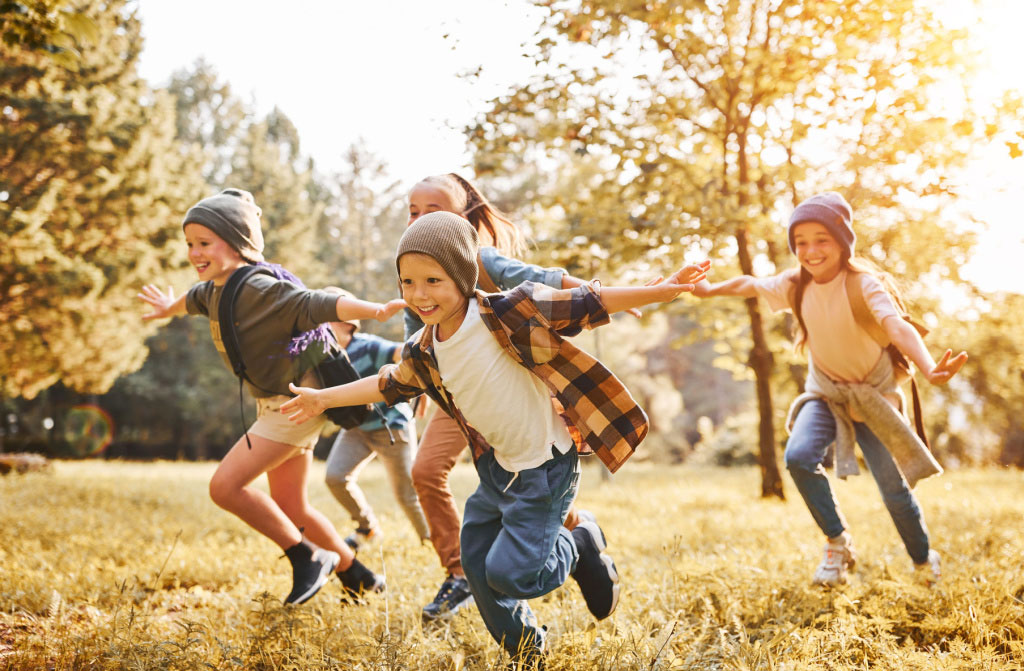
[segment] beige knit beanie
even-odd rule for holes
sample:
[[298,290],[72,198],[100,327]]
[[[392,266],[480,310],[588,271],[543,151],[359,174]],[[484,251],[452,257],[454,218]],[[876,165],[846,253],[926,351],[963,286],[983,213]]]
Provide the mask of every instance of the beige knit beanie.
[[478,252],[478,238],[476,229],[461,216],[447,212],[437,211],[420,217],[408,227],[399,242],[396,254],[396,267],[401,256],[408,253],[421,253],[431,257],[441,266],[452,279],[464,296],[472,296],[475,289],[478,276],[477,256]]
[[186,224],[195,223],[205,226],[232,246],[244,260],[250,263],[258,263],[264,261],[263,253],[264,243],[260,220],[262,211],[255,203],[251,193],[241,189],[229,188],[216,195],[202,200],[188,210],[182,223],[183,229]]

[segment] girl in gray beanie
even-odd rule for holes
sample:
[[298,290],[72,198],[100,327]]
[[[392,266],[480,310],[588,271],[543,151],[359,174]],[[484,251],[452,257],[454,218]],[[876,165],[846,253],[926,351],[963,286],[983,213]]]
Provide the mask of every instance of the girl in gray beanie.
[[826,537],[824,556],[813,575],[814,584],[843,585],[857,558],[845,519],[839,510],[824,466],[830,445],[835,444],[836,473],[841,479],[859,472],[853,444],[859,445],[899,534],[915,566],[915,576],[926,585],[934,584],[940,577],[939,555],[932,548],[919,503],[911,489],[918,480],[942,472],[923,439],[907,422],[906,402],[898,385],[912,361],[931,384],[944,384],[959,371],[968,357],[964,351],[954,357],[948,348],[936,364],[916,329],[906,320],[902,302],[892,283],[853,254],[856,237],[852,228],[852,208],[840,194],[830,191],[813,195],[797,205],[786,226],[790,249],[795,253],[799,266],[765,279],[744,275],[714,284],[700,282],[693,293],[700,297],[719,296],[764,297],[773,310],[791,310],[796,317],[798,347],[808,349],[808,375],[805,391],[791,406],[787,423],[790,434],[785,451],[785,463],[815,522]]
[[[232,188],[198,202],[186,214],[182,224],[190,259],[201,281],[178,299],[171,288],[166,294],[154,285],[146,285],[138,297],[154,309],[142,318],[157,319],[192,313],[209,317],[211,335],[228,368],[233,369],[221,336],[220,303],[228,278],[250,264],[260,266],[240,284],[234,303],[234,329],[245,366],[246,382],[258,405],[258,418],[224,456],[212,478],[209,489],[212,500],[279,545],[292,565],[293,585],[285,603],[301,603],[314,596],[334,572],[339,576],[347,599],[383,589],[384,581],[356,559],[328,519],[309,503],[305,490],[314,446],[326,421],[321,415],[306,427],[295,427],[278,409],[286,401],[289,382],[315,382],[313,367],[332,347],[327,322],[370,318],[385,320],[404,307],[404,301],[396,300],[384,305],[305,288],[298,279],[280,267],[264,263],[261,211],[248,191]],[[271,484],[269,495],[251,485],[264,472]]]

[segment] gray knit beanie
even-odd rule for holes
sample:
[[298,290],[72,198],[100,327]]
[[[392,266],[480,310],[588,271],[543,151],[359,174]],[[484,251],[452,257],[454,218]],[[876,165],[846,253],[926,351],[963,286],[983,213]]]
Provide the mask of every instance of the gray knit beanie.
[[801,202],[793,212],[789,220],[788,230],[789,246],[790,250],[795,253],[793,230],[797,224],[807,222],[818,222],[825,226],[838,243],[848,251],[850,257],[854,256],[854,247],[856,240],[856,236],[852,228],[852,209],[842,195],[833,191],[827,191],[812,196]]
[[211,230],[239,252],[242,258],[249,263],[258,263],[264,260],[263,254],[264,244],[260,220],[262,211],[255,203],[251,193],[237,188],[228,188],[216,195],[202,200],[188,210],[183,221],[182,227],[189,223],[201,224]]
[[396,254],[396,267],[401,256],[407,253],[421,253],[431,257],[441,266],[452,279],[464,296],[472,296],[476,286],[478,275],[477,257],[478,253],[478,235],[474,227],[463,217],[449,212],[438,211],[421,216],[407,228],[399,242]]

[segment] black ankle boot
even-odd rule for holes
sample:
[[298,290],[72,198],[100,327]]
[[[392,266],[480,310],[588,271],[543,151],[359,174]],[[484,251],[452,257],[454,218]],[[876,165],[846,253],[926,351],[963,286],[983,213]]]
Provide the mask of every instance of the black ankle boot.
[[343,586],[347,600],[358,602],[363,593],[382,592],[385,588],[385,580],[370,570],[357,559],[353,559],[352,564],[347,570],[336,572]]
[[293,588],[285,600],[285,604],[298,604],[309,600],[327,581],[331,573],[340,561],[340,557],[337,553],[320,548],[304,539],[297,544],[285,550],[285,555],[290,561],[293,571]]

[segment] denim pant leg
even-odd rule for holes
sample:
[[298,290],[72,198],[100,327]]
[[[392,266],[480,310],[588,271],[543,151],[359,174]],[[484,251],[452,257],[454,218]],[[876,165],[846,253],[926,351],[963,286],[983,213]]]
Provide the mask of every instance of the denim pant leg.
[[875,480],[886,506],[910,556],[915,563],[923,563],[927,561],[929,550],[929,537],[918,502],[890,453],[864,423],[855,423],[856,436],[865,460]]
[[547,594],[563,584],[575,567],[578,556],[574,540],[562,524],[576,495],[580,473],[576,450],[572,449],[566,454],[557,456],[538,467],[512,474],[499,466],[491,453],[484,454],[477,463],[481,486],[467,499],[461,536],[462,563],[479,611],[492,637],[513,656],[526,647],[540,647],[544,634],[525,600]]
[[846,522],[838,508],[828,477],[822,464],[829,448],[836,436],[835,419],[825,401],[813,399],[802,406],[795,420],[784,454],[785,463],[813,518],[825,535],[830,538],[838,537],[846,528]]

